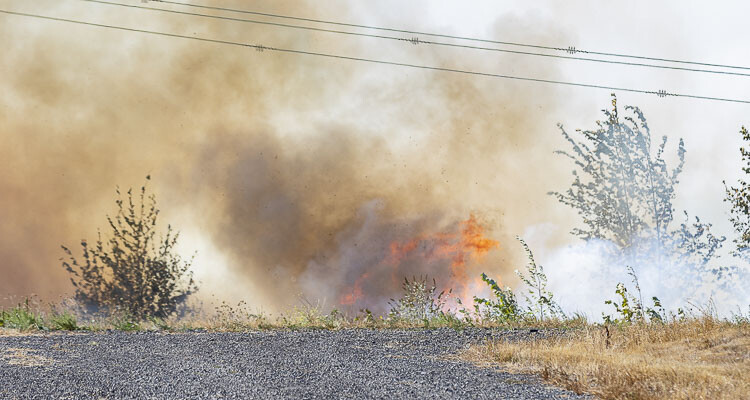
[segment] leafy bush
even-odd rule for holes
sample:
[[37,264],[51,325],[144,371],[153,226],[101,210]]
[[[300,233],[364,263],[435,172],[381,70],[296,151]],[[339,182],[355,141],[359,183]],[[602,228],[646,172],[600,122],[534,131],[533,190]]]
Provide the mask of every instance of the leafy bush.
[[93,248],[86,240],[82,240],[82,260],[78,260],[67,247],[61,246],[69,259],[62,262],[63,267],[72,275],[71,279],[76,291],[76,300],[87,307],[112,313],[126,313],[141,320],[150,317],[165,318],[178,312],[178,307],[183,306],[188,298],[197,288],[190,270],[192,259],[185,261],[174,251],[179,235],[168,225],[166,235],[157,241],[155,231],[159,212],[154,195],[147,195],[145,184],[140,190],[138,204],[134,202],[132,189],[127,191],[127,198],[123,200],[120,190],[116,190],[118,197],[116,201],[118,212],[114,218],[106,216],[112,236],[103,240],[101,233]]
[[[288,313],[281,315],[281,321],[284,326],[295,329],[299,328],[304,329],[336,329],[342,326],[346,323],[345,316],[334,307],[328,314],[324,312],[320,303],[314,304],[309,302],[303,298],[303,304],[295,307]],[[266,323],[264,315],[261,314],[254,317],[261,324]]]
[[418,278],[414,277],[410,282],[406,277],[402,285],[403,291],[403,296],[397,300],[392,299],[389,303],[391,307],[389,313],[389,319],[411,322],[420,322],[428,323],[432,320],[444,316],[444,310],[451,291],[438,293],[436,282],[433,278],[431,286],[426,276]]
[[658,297],[652,297],[653,307],[644,307],[639,283],[636,275],[633,269],[628,266],[628,273],[632,277],[634,286],[636,289],[637,297],[628,293],[627,287],[622,283],[617,283],[615,292],[621,299],[617,301],[611,300],[606,300],[604,304],[613,305],[617,314],[619,314],[619,318],[603,314],[603,318],[606,324],[614,323],[619,324],[637,322],[666,322],[666,313]]
[[509,288],[504,289],[499,286],[496,281],[490,278],[483,272],[480,277],[491,289],[493,297],[489,299],[481,298],[474,296],[474,306],[477,318],[502,323],[512,322],[520,319],[522,315],[513,291]]

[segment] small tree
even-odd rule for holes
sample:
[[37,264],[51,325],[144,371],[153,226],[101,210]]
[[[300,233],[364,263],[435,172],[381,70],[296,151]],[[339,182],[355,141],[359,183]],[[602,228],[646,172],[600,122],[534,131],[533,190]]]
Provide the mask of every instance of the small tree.
[[633,114],[622,118],[619,112],[616,98],[613,94],[612,110],[602,110],[607,118],[603,121],[597,121],[598,129],[591,131],[579,131],[579,140],[569,134],[560,126],[563,137],[572,145],[572,151],[557,151],[571,160],[575,166],[571,187],[564,192],[551,192],[559,201],[575,209],[582,218],[585,228],[574,229],[572,233],[585,240],[602,239],[616,244],[620,251],[613,255],[624,260],[628,266],[651,262],[665,266],[674,263],[688,264],[697,267],[704,267],[714,257],[724,238],[710,234],[711,224],[702,223],[697,217],[692,224],[686,211],[685,222],[673,228],[675,189],[685,162],[685,143],[680,139],[677,151],[678,164],[671,170],[663,157],[668,138],[664,136],[654,149],[649,126],[641,110],[636,107],[624,107]]
[[110,312],[126,312],[137,318],[163,318],[177,313],[178,309],[197,289],[190,269],[193,259],[184,260],[174,251],[180,234],[168,226],[166,235],[157,240],[156,231],[158,211],[154,194],[147,195],[146,185],[141,187],[138,204],[134,203],[132,188],[128,190],[125,202],[118,187],[116,191],[118,212],[114,218],[107,216],[108,224],[112,231],[110,237],[103,239],[100,231],[96,243],[92,248],[85,239],[81,241],[83,259],[79,261],[66,246],[61,246],[68,259],[62,259],[62,265],[71,275],[77,301],[88,308]]
[[580,131],[581,140],[576,140],[560,126],[562,135],[572,146],[572,152],[556,151],[571,159],[577,168],[573,173],[573,183],[565,193],[551,192],[560,202],[577,210],[582,217],[586,228],[573,230],[574,234],[584,239],[598,238],[610,240],[621,248],[629,248],[641,237],[653,233],[660,242],[666,235],[666,229],[673,219],[672,201],[675,196],[675,187],[685,162],[684,144],[681,139],[678,148],[678,165],[670,171],[663,157],[667,139],[664,135],[654,156],[652,146],[651,133],[643,113],[637,107],[625,107],[635,115],[621,119],[616,98],[613,94],[612,110],[603,110],[607,120],[597,121],[598,129],[594,131]]
[[[738,236],[734,239],[735,247],[734,254],[741,257],[748,258],[748,249],[750,249],[750,185],[745,179],[740,179],[738,183],[738,187],[726,187],[726,181],[725,184],[726,196],[725,201],[731,203],[730,220]],[[750,173],[750,151],[743,146],[740,151],[744,165],[742,170],[746,175]],[[747,129],[743,126],[740,131],[742,137],[745,142],[750,142],[750,134]]]

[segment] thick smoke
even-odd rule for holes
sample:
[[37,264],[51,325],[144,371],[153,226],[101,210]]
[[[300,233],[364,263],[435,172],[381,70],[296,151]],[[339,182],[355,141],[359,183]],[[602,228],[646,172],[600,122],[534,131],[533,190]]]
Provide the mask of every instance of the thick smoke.
[[[617,316],[613,306],[604,304],[604,300],[620,300],[615,293],[615,286],[623,282],[631,295],[638,296],[633,279],[628,273],[625,262],[620,258],[610,256],[621,252],[615,244],[608,240],[592,239],[558,247],[544,246],[550,236],[565,233],[558,227],[543,224],[529,227],[525,233],[529,245],[537,249],[535,255],[538,262],[546,267],[550,290],[554,293],[562,308],[569,313],[581,313],[594,320],[601,320],[603,314]],[[660,257],[653,252],[639,255],[646,261],[634,266],[633,271],[637,277],[645,307],[653,307],[652,297],[657,297],[668,312],[677,313],[679,309],[695,313],[713,310],[724,317],[737,312],[746,313],[750,301],[750,291],[745,284],[750,274],[746,264],[724,258],[720,259],[709,269],[701,271],[689,263],[678,263],[666,268],[657,261]],[[723,265],[736,265],[729,274],[724,273],[720,278],[711,271]],[[654,244],[651,249],[659,248]]]
[[[197,255],[196,271],[204,283],[201,295],[236,300],[243,298],[273,310],[297,302],[297,296],[336,303],[372,265],[381,263],[389,243],[422,234],[453,231],[474,211],[501,246],[468,270],[472,275],[484,271],[513,283],[513,270],[523,263],[512,238],[529,224],[567,219],[546,192],[563,172],[549,156],[560,143],[554,128],[554,111],[561,102],[554,87],[293,55],[3,15],[0,19],[0,41],[6,45],[0,63],[0,159],[0,294],[21,297],[35,292],[47,300],[69,294],[71,288],[59,263],[61,244],[74,246],[82,238],[93,238],[113,209],[114,187],[138,186],[151,173],[163,220],[183,231],[186,247],[211,252]],[[5,9],[249,43],[450,67],[554,77],[556,70],[546,63],[529,64],[519,57],[384,42],[125,9],[79,1],[0,1]],[[301,4],[286,8],[270,1],[253,3],[255,9],[313,17],[347,19],[347,3]],[[536,26],[531,42],[559,41],[561,33],[543,29],[547,21],[504,16],[489,35],[505,37],[526,26]],[[448,282],[448,267],[441,263],[428,270],[416,261],[403,275],[428,274],[439,282]],[[384,300],[396,291],[390,276],[371,282],[367,292]],[[222,7],[248,7],[245,1],[222,1]]]

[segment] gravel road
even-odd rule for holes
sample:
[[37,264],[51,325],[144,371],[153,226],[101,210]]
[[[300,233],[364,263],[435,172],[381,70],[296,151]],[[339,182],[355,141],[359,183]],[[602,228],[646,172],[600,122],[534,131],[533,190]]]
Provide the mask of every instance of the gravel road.
[[572,393],[544,384],[535,376],[512,374],[456,360],[455,354],[470,344],[493,338],[521,339],[538,333],[472,329],[461,331],[439,329],[435,330],[348,330],[268,331],[244,333],[177,333],[150,332],[128,333],[119,332],[52,334],[25,336],[0,336],[0,399],[220,399],[275,398],[310,399],[321,398],[502,398],[525,399],[582,398]]

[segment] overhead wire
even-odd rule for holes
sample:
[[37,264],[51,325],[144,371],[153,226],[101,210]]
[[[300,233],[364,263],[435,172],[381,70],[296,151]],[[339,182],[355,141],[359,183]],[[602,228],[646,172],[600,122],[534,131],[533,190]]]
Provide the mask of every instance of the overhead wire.
[[[507,53],[513,54],[572,60],[631,66],[705,73],[725,75],[743,76],[750,77],[750,73],[735,72],[682,67],[601,59],[584,57],[549,54],[489,47],[442,42],[420,39],[416,37],[410,38],[363,33],[280,23],[223,16],[188,12],[144,6],[99,0],[79,0],[86,2],[137,9],[156,11],[167,13],[223,20],[256,24],[287,28],[356,36],[407,42],[416,45],[430,45]],[[173,3],[168,1],[149,0],[154,2]]]
[[554,80],[507,75],[440,67],[347,56],[334,54],[266,46],[259,44],[253,44],[191,36],[104,24],[21,12],[0,9],[0,13],[11,15],[55,21],[131,32],[135,32],[166,37],[187,39],[210,43],[238,46],[254,49],[261,52],[266,50],[292,54],[308,55],[335,59],[339,59],[385,65],[405,67],[426,70],[457,73],[467,75],[480,76],[513,80],[534,82],[569,86],[601,89],[646,94],[652,94],[662,97],[679,97],[715,101],[750,104],[750,100],[734,99],[718,97],[673,93],[662,90],[655,91],[591,84]]
[[358,28],[393,32],[468,41],[550,50],[573,53],[582,53],[595,55],[665,62],[744,70],[750,71],[750,67],[723,64],[684,60],[619,53],[587,50],[570,47],[559,47],[525,43],[468,37],[464,36],[425,32],[368,25],[341,22],[317,19],[292,16],[272,13],[212,6],[168,0],[145,0],[149,2],[155,2],[188,7],[245,14],[318,23]]

